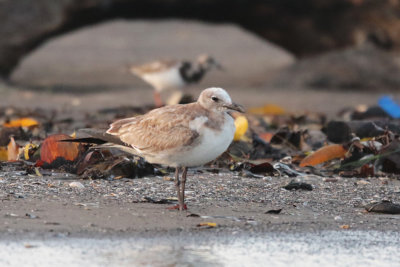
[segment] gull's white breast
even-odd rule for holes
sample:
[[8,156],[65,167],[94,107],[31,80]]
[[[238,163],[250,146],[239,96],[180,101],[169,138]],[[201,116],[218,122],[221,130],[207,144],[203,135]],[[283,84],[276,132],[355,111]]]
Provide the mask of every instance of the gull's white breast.
[[179,89],[183,87],[185,85],[178,68],[172,68],[168,69],[164,70],[166,71],[150,73],[143,75],[143,79],[150,84],[158,91],[173,89]]
[[226,113],[224,123],[220,129],[216,130],[209,128],[204,125],[207,121],[204,117],[199,117],[192,122],[191,126],[197,128],[200,135],[198,142],[195,142],[194,146],[189,146],[183,147],[168,157],[166,164],[173,167],[182,166],[190,167],[203,165],[215,159],[225,151],[232,142],[235,131],[234,119]]

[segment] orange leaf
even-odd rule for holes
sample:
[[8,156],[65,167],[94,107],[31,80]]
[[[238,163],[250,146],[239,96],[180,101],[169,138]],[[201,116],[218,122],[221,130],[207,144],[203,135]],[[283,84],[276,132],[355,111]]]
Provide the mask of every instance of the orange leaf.
[[51,164],[54,160],[60,157],[66,160],[73,161],[78,157],[80,149],[80,144],[72,142],[59,142],[62,140],[73,139],[69,136],[64,134],[55,134],[57,135],[52,135],[48,137],[43,141],[40,152],[41,156],[41,161]]
[[343,158],[345,155],[347,151],[342,145],[336,144],[331,145],[325,146],[316,151],[302,160],[299,165],[301,167],[310,166],[314,166],[325,162],[336,158]]
[[7,147],[7,160],[10,161],[17,161],[19,157],[19,147],[16,143],[14,139],[15,138],[11,136],[10,139],[10,141]]
[[249,107],[248,112],[256,115],[280,115],[285,114],[285,110],[281,107],[277,105],[273,104],[267,104],[261,107],[256,107],[250,108]]
[[8,152],[6,147],[0,147],[0,161],[7,161],[8,159]]
[[269,143],[274,135],[275,134],[270,132],[266,132],[264,133],[259,135],[260,138]]
[[38,126],[39,124],[35,119],[29,118],[19,118],[21,119],[12,120],[3,124],[5,125],[3,126],[8,127],[27,127]]

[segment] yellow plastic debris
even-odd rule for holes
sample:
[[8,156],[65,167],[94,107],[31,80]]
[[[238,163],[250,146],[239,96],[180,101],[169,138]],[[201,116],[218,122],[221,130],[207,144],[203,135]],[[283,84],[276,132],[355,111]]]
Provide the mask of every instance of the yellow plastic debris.
[[235,124],[236,130],[234,136],[234,141],[239,141],[245,134],[248,128],[248,121],[246,117],[244,116],[238,116],[235,120]]
[[217,223],[209,222],[204,222],[200,223],[196,226],[200,227],[205,226],[212,227],[216,227],[217,225]]
[[29,118],[22,118],[18,119],[12,120],[11,121],[4,123],[3,127],[4,126],[7,127],[27,127],[38,126],[39,124],[35,119]]
[[282,115],[286,113],[284,109],[281,107],[277,105],[273,104],[267,104],[265,105],[260,107],[256,107],[250,108],[248,110],[249,113],[257,115]]
[[23,149],[24,153],[24,158],[25,160],[29,160],[30,156],[29,158],[29,153],[30,149],[34,149],[38,147],[37,145],[30,143],[29,143],[25,145]]

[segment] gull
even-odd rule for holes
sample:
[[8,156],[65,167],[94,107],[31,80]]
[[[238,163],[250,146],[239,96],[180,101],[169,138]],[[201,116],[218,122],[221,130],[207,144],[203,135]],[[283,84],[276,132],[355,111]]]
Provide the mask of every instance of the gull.
[[183,94],[182,89],[190,84],[197,83],[204,77],[204,75],[214,67],[221,69],[223,68],[210,56],[206,54],[198,55],[196,62],[169,60],[160,60],[137,66],[133,66],[129,68],[131,73],[139,77],[154,88],[154,101],[156,106],[159,107],[163,105],[161,98],[161,92],[166,91],[172,91],[173,93],[171,97],[167,100],[167,104],[171,105],[179,103]]
[[[231,111],[245,112],[240,105],[233,103],[228,93],[223,88],[209,88],[203,90],[196,102],[188,104],[179,104],[157,108],[143,115],[119,120],[111,124],[106,133],[116,137],[132,150],[134,154],[141,156],[147,161],[151,163],[166,165],[175,168],[175,185],[177,192],[179,204],[179,210],[185,209],[185,187],[188,168],[203,165],[215,159],[225,151],[232,141],[235,131],[234,120],[230,114]],[[180,170],[182,170],[181,180],[179,178]]]

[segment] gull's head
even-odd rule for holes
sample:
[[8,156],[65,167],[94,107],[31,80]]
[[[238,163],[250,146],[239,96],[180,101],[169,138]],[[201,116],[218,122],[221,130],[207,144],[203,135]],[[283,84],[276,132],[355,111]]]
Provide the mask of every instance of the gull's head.
[[198,99],[198,103],[203,107],[211,111],[218,111],[222,112],[233,111],[244,112],[244,111],[243,107],[237,104],[233,103],[229,95],[225,90],[221,88],[217,88],[213,87],[214,88],[210,88],[203,90]]

